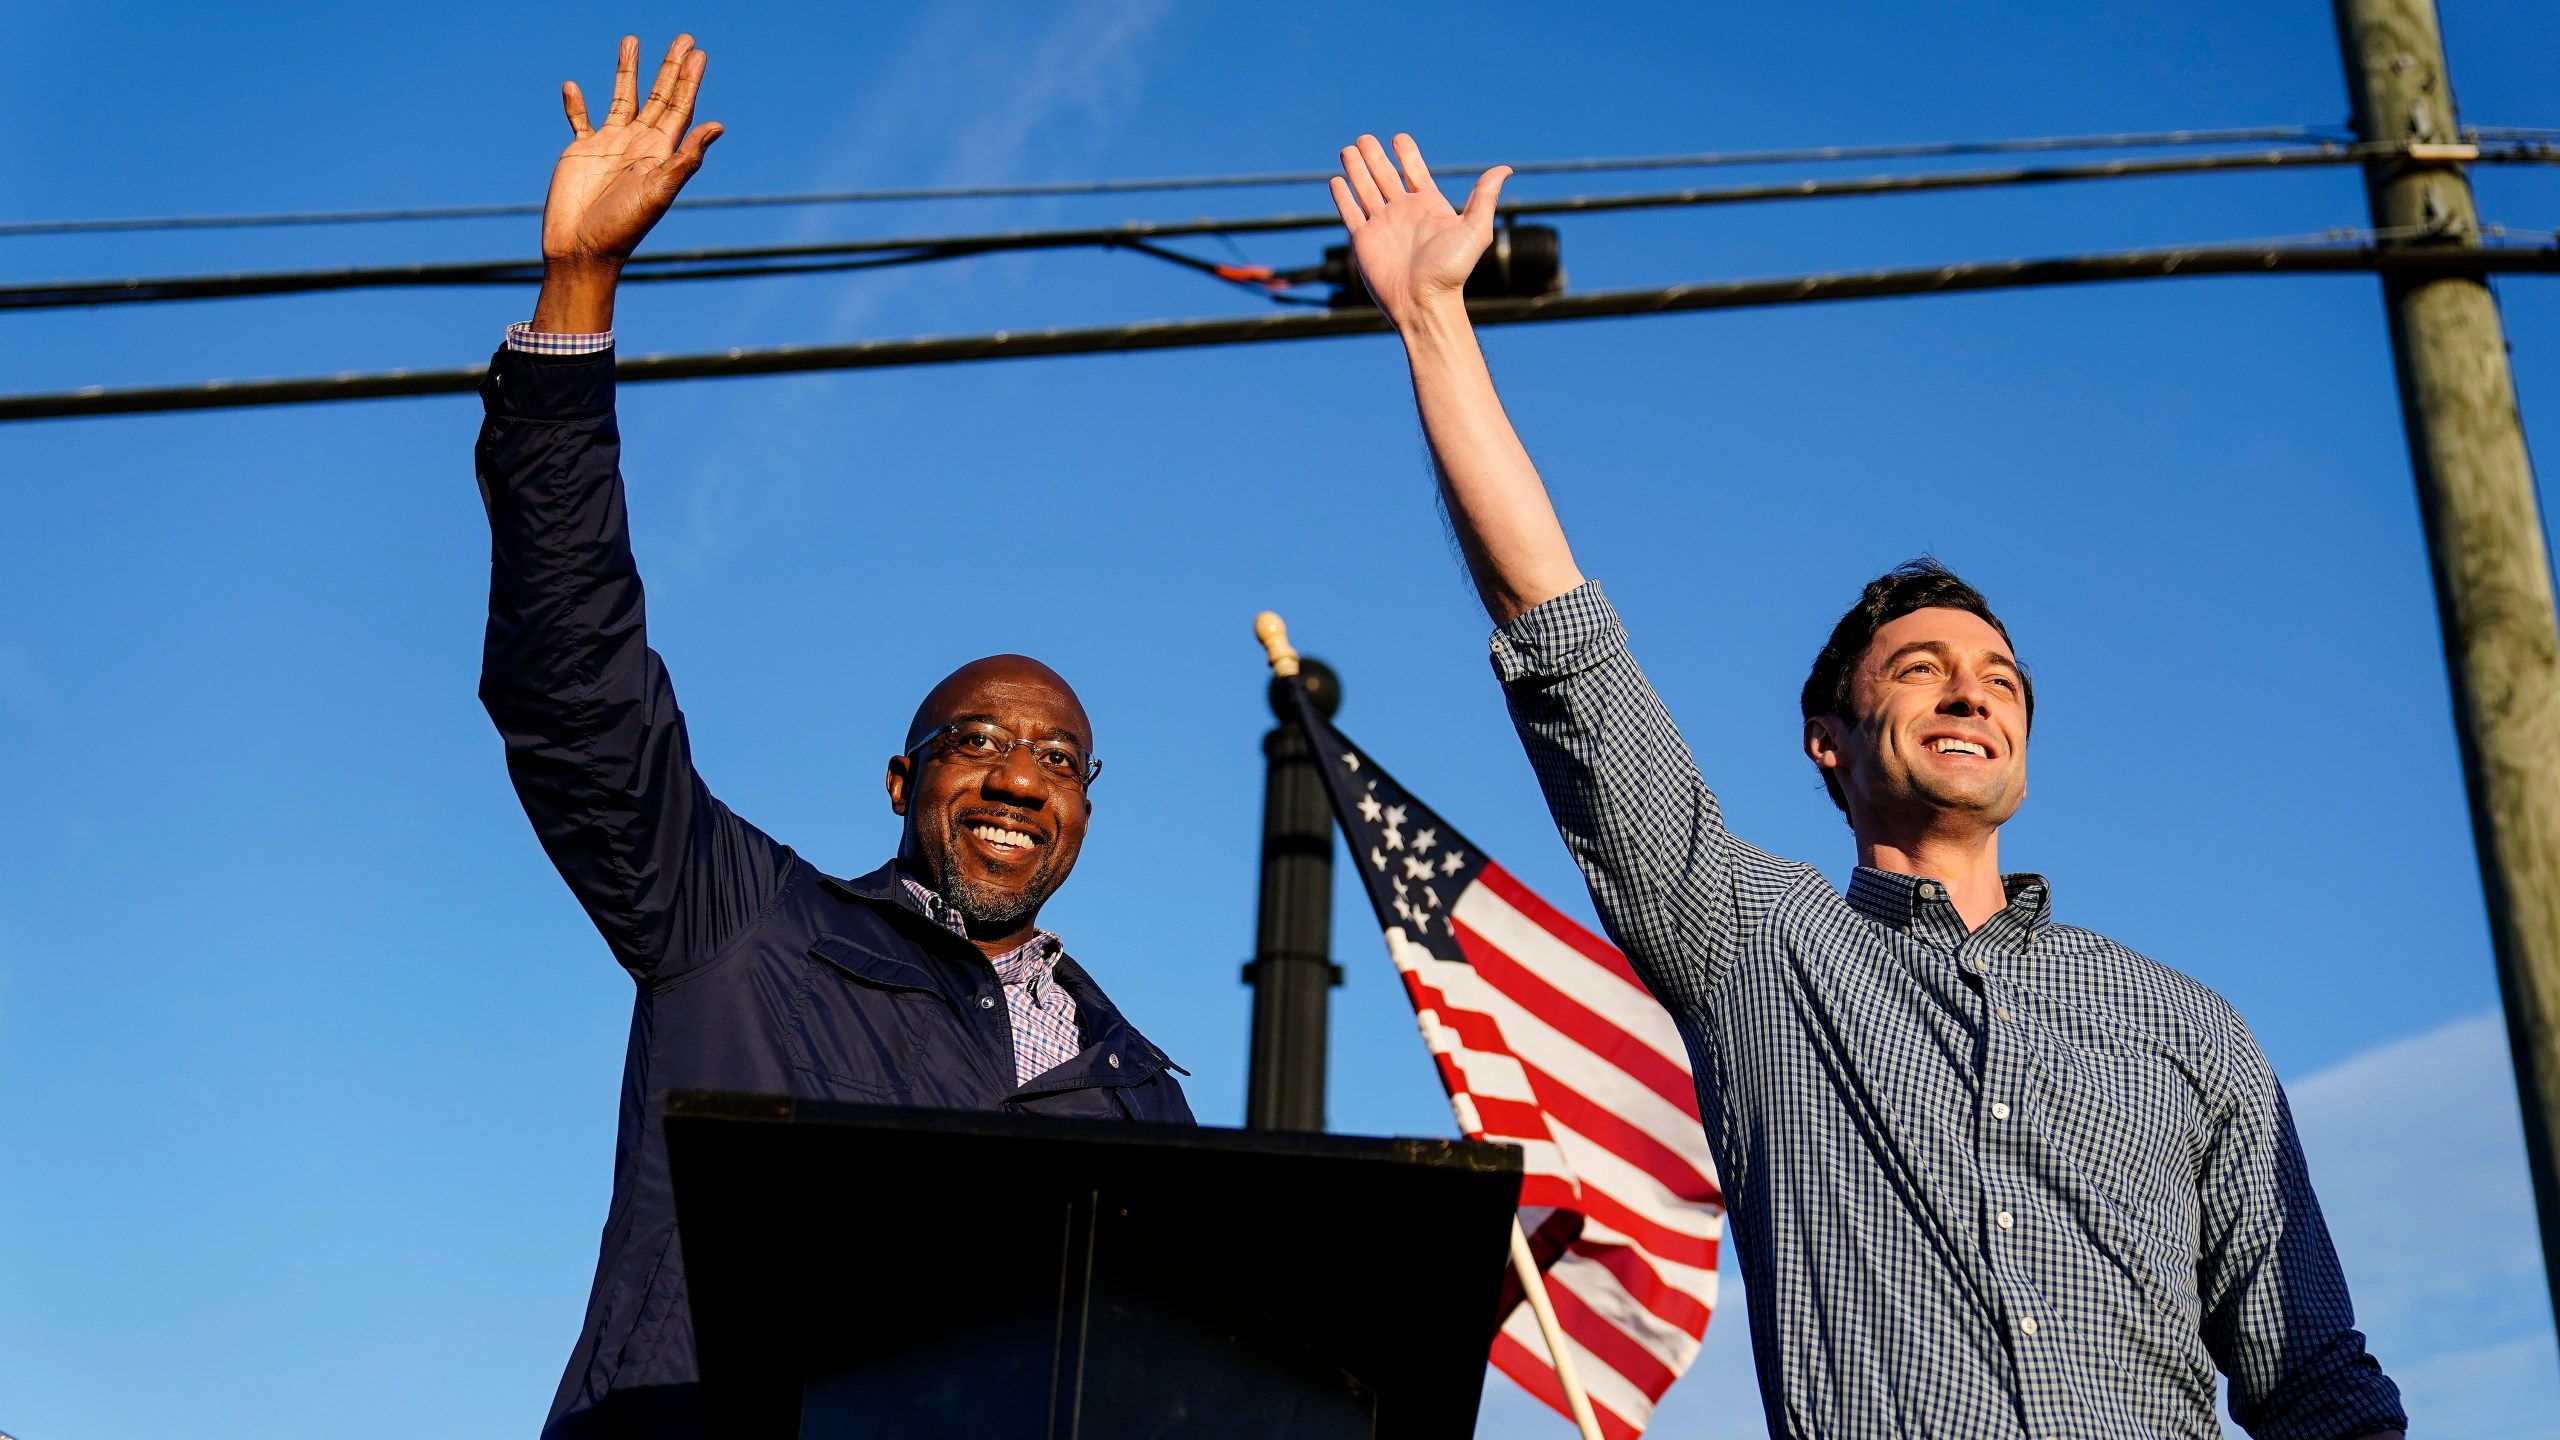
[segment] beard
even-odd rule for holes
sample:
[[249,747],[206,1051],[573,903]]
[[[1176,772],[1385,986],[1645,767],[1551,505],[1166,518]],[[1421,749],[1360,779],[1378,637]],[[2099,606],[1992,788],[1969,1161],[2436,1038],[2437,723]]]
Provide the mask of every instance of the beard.
[[946,902],[972,925],[1008,927],[1035,914],[1058,885],[1053,846],[1040,846],[1036,866],[1021,889],[1015,890],[981,881],[965,873],[960,857],[960,831],[955,821],[947,832],[935,885]]

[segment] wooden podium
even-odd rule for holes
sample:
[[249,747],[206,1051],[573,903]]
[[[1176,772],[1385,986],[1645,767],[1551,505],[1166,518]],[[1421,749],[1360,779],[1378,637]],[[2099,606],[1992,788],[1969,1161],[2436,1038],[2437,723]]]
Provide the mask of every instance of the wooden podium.
[[955,1440],[1190,1440],[1461,1440],[1472,1435],[1520,1185],[1519,1151],[1485,1143],[1188,1129],[678,1091],[664,1111],[698,1351],[706,1432],[726,1440]]

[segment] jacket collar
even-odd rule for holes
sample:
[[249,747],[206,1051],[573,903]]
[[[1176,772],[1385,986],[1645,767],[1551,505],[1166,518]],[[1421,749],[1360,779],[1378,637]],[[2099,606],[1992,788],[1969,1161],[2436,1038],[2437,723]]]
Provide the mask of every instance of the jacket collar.
[[839,898],[855,900],[887,913],[891,925],[917,938],[921,947],[929,953],[965,953],[969,958],[984,958],[962,937],[954,935],[914,894],[904,880],[904,873],[893,860],[861,876],[845,879],[819,874],[822,887]]
[[1016,1099],[1095,1086],[1131,1086],[1166,1071],[1191,1074],[1145,1038],[1073,958],[1057,957],[1057,987],[1075,999],[1075,1020],[1085,1035],[1085,1048],[1068,1061],[1015,1090]]
[[922,912],[900,884],[898,866],[892,861],[864,875],[848,880],[820,874],[822,887],[842,897],[891,906],[921,916]]
[[862,978],[893,987],[932,990],[956,1001],[973,987],[962,961],[983,959],[974,948],[942,927],[906,889],[894,862],[851,880],[820,874],[820,886],[836,897],[865,904],[911,947],[902,954],[891,954],[839,934],[821,933],[811,947],[813,953]]
[[1015,1099],[1094,1086],[1123,1087],[1140,1083],[1167,1069],[1189,1074],[1133,1027],[1074,959],[1061,955],[1054,973],[1054,982],[1075,1001],[1085,1045],[1076,1056],[1016,1090]]
[[[1077,1056],[1014,1093],[1020,1097],[1078,1088],[1134,1085],[1166,1069],[1188,1074],[1128,1022],[1089,974],[1071,956],[1060,953],[1053,980],[1077,1003],[1080,1031],[1088,1040]],[[967,943],[942,928],[910,894],[894,860],[865,875],[846,880],[820,874],[821,885],[835,895],[899,913],[920,936],[929,935],[957,948]],[[922,965],[879,955],[865,947],[829,947],[820,946],[821,955],[850,969],[863,965],[882,983],[903,983],[916,988],[946,988],[931,982]]]
[[[927,921],[940,931],[968,944],[956,913],[945,904],[936,906],[941,897],[929,886],[909,875],[893,860],[872,872],[848,881],[821,875],[822,884],[838,895],[892,907]],[[1043,940],[1062,945],[1053,933],[1036,929],[1031,944]]]

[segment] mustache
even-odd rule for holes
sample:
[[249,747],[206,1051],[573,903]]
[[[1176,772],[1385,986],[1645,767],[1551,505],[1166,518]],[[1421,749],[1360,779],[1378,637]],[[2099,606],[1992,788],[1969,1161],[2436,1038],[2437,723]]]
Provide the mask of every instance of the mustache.
[[1014,806],[981,804],[968,807],[964,816],[955,813],[946,819],[946,829],[955,834],[967,824],[995,821],[1021,826],[1031,826],[1043,829],[1050,828],[1037,812]]
[[1007,925],[1034,915],[1063,879],[1057,872],[1059,854],[1054,843],[1037,847],[1033,867],[1018,891],[982,882],[965,872],[961,863],[961,840],[966,824],[987,823],[998,815],[1008,814],[1030,823],[1034,818],[1031,812],[1005,807],[991,807],[975,813],[966,823],[956,816],[947,818],[937,885],[946,903],[972,924]]

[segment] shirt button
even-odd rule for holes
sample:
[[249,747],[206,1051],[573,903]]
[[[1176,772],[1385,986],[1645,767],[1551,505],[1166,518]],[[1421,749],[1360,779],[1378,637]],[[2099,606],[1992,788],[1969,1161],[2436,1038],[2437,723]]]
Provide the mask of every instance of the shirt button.
[[1972,964],[1978,973],[1986,973],[1990,967],[1990,960],[1984,956],[1977,956]]
[[[2005,1231],[2013,1228],[2014,1219],[2011,1213],[2004,1210],[1995,1215],[1995,1222],[1999,1228]],[[2032,1333],[2031,1322],[2029,1332]]]
[[979,999],[979,1005],[981,1009],[993,1009],[995,1002],[994,997],[990,995],[982,995]]
[[2009,1108],[2004,1102],[1995,1102],[1991,1107],[1991,1114],[1995,1120],[2006,1120],[2009,1116]]
[[2013,1018],[2011,1011],[2004,1006],[1996,1009],[1995,1013],[1997,1019],[2003,1022],[2010,1022]]
[[1116,1069],[1120,1067],[1120,1057],[1115,1053],[1106,1056],[1106,1063],[1112,1068]]
[[2037,1334],[2037,1325],[2034,1317],[2021,1317],[2019,1327],[2024,1334],[2031,1337]]
[[1940,888],[1933,882],[1922,882],[1917,888],[1917,895],[1924,901],[1935,902],[1940,898],[1941,894]]

